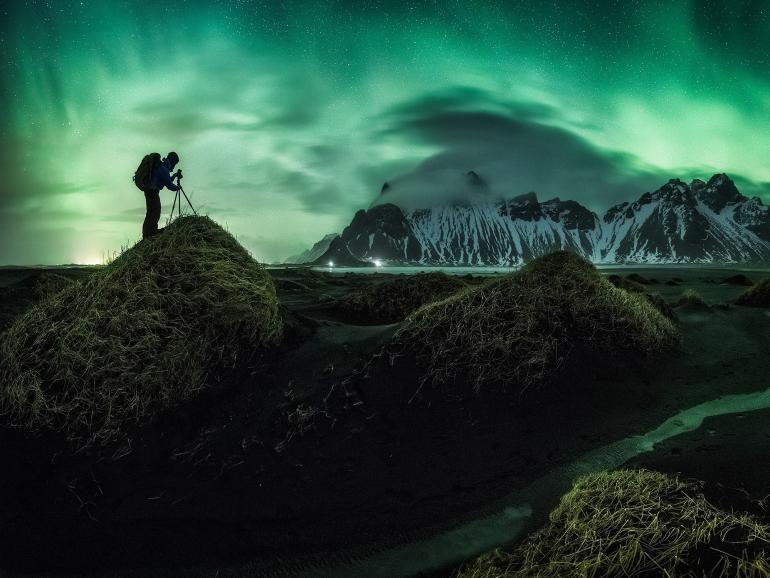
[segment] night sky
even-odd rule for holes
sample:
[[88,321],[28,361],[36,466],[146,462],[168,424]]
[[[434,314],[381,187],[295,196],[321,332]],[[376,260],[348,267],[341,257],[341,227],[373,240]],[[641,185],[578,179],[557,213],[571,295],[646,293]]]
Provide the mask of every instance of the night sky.
[[[177,150],[193,202],[236,235],[260,260],[280,260],[347,224],[356,209],[369,207],[387,179],[404,206],[436,202],[473,168],[501,196],[535,190],[541,198],[573,198],[598,211],[657,187],[671,177],[704,178],[723,171],[734,177],[743,193],[770,199],[770,6],[764,1],[470,2],[325,2],[53,0],[0,3],[0,264],[99,262],[140,238],[145,200],[130,179],[145,152]],[[173,196],[163,191],[164,221]]]

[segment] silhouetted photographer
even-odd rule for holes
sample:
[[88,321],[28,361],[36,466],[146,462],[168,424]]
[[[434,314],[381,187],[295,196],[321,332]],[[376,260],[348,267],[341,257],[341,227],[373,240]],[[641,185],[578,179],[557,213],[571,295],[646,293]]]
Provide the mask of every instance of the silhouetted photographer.
[[[165,158],[161,159],[159,153],[152,153],[145,156],[139,166],[134,176],[135,185],[144,192],[146,203],[146,214],[142,229],[143,239],[161,232],[163,228],[158,228],[161,212],[161,205],[159,193],[163,187],[178,193],[181,189],[179,182],[182,177],[181,169],[172,175],[172,171],[179,161],[178,153],[171,151]],[[174,179],[178,180],[176,185]]]

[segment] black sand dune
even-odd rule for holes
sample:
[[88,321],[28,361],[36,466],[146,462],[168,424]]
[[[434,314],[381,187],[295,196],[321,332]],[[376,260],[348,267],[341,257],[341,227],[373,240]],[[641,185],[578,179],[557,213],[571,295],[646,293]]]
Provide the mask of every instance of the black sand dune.
[[766,279],[748,289],[736,298],[736,303],[743,306],[754,307],[761,307],[765,308],[770,307],[770,280]]
[[[643,355],[630,366],[573,355],[565,372],[555,374],[550,387],[531,387],[523,397],[509,388],[488,386],[478,396],[471,381],[460,396],[442,388],[426,388],[418,351],[392,350],[393,337],[403,324],[378,325],[345,323],[337,305],[347,294],[386,280],[386,275],[329,275],[295,269],[271,271],[283,312],[284,344],[256,362],[222,375],[217,387],[207,388],[125,429],[125,437],[75,453],[65,435],[43,428],[34,434],[18,429],[0,429],[0,460],[9,466],[0,478],[0,559],[8,571],[93,573],[105,575],[258,575],[307,568],[334,568],[354,556],[435,533],[499,507],[496,500],[563,463],[609,441],[640,432],[684,407],[727,393],[757,389],[770,368],[762,353],[770,346],[765,320],[755,309],[735,306],[707,314],[676,307],[682,352],[659,356],[650,364]],[[673,304],[687,287],[696,290],[710,306],[732,302],[745,288],[720,284],[724,271],[664,269],[639,271],[645,278],[680,278],[679,286],[644,285]],[[587,282],[604,288],[588,269]],[[473,281],[479,291],[487,285]]]

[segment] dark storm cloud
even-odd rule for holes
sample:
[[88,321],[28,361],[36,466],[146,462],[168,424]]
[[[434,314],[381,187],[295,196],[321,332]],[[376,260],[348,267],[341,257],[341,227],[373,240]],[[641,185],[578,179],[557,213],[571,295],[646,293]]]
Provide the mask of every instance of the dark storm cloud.
[[366,163],[362,163],[357,166],[357,173],[360,179],[363,184],[363,188],[366,193],[366,198],[371,199],[376,197],[384,183],[398,176],[411,171],[415,165],[415,159],[411,158],[403,158],[394,160]]
[[[405,139],[410,143],[436,147],[440,151],[425,159],[415,168],[389,180],[390,191],[376,202],[395,202],[407,208],[414,208],[461,198],[478,193],[463,177],[470,169],[480,174],[490,187],[481,194],[508,197],[531,191],[536,192],[541,201],[555,196],[577,200],[599,213],[618,202],[633,200],[645,192],[655,190],[671,178],[707,178],[726,169],[719,167],[686,167],[674,172],[645,165],[632,155],[599,148],[577,134],[549,123],[559,120],[557,111],[537,103],[510,103],[475,89],[456,88],[436,95],[425,95],[394,107],[379,117],[379,135],[384,138]],[[766,198],[770,192],[770,184],[754,181],[740,174],[730,173],[744,195]]]
[[392,107],[382,114],[377,120],[385,125],[381,132],[385,134],[398,130],[400,124],[418,121],[438,113],[444,113],[452,111],[486,111],[495,112],[523,120],[543,120],[556,118],[559,112],[552,107],[543,103],[506,100],[483,89],[467,86],[454,86],[447,89],[426,94]]
[[597,210],[656,188],[672,176],[652,168],[645,168],[631,155],[601,150],[576,134],[535,120],[553,117],[552,111],[535,103],[531,107],[517,102],[507,106],[499,102],[499,109],[508,108],[508,113],[486,111],[456,110],[453,99],[424,97],[402,105],[382,117],[384,126],[381,130],[382,137],[407,138],[413,143],[436,146],[440,151],[421,162],[415,170],[391,180],[392,190],[388,197],[410,206],[443,201],[447,195],[456,196],[466,190],[462,175],[473,169],[487,181],[493,194],[509,196],[535,190],[543,200],[556,196],[577,200]]

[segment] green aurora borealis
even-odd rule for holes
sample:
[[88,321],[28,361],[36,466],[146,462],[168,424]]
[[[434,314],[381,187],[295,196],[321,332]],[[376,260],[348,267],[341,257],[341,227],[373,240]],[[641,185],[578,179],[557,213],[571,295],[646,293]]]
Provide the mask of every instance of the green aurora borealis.
[[[536,190],[542,199],[558,196],[575,199],[595,210],[635,197],[672,177],[703,178],[724,170],[734,178],[743,193],[770,199],[770,4],[761,1],[559,2],[315,2],[58,0],[12,1],[0,7],[0,105],[3,111],[0,135],[0,264],[98,262],[140,237],[145,202],[130,177],[145,152],[177,150],[194,204],[228,227],[260,260],[278,260],[345,226],[356,209],[370,205],[384,180],[404,179],[427,189],[445,186],[437,176],[475,170],[506,194]],[[163,191],[164,221],[173,195]]]

